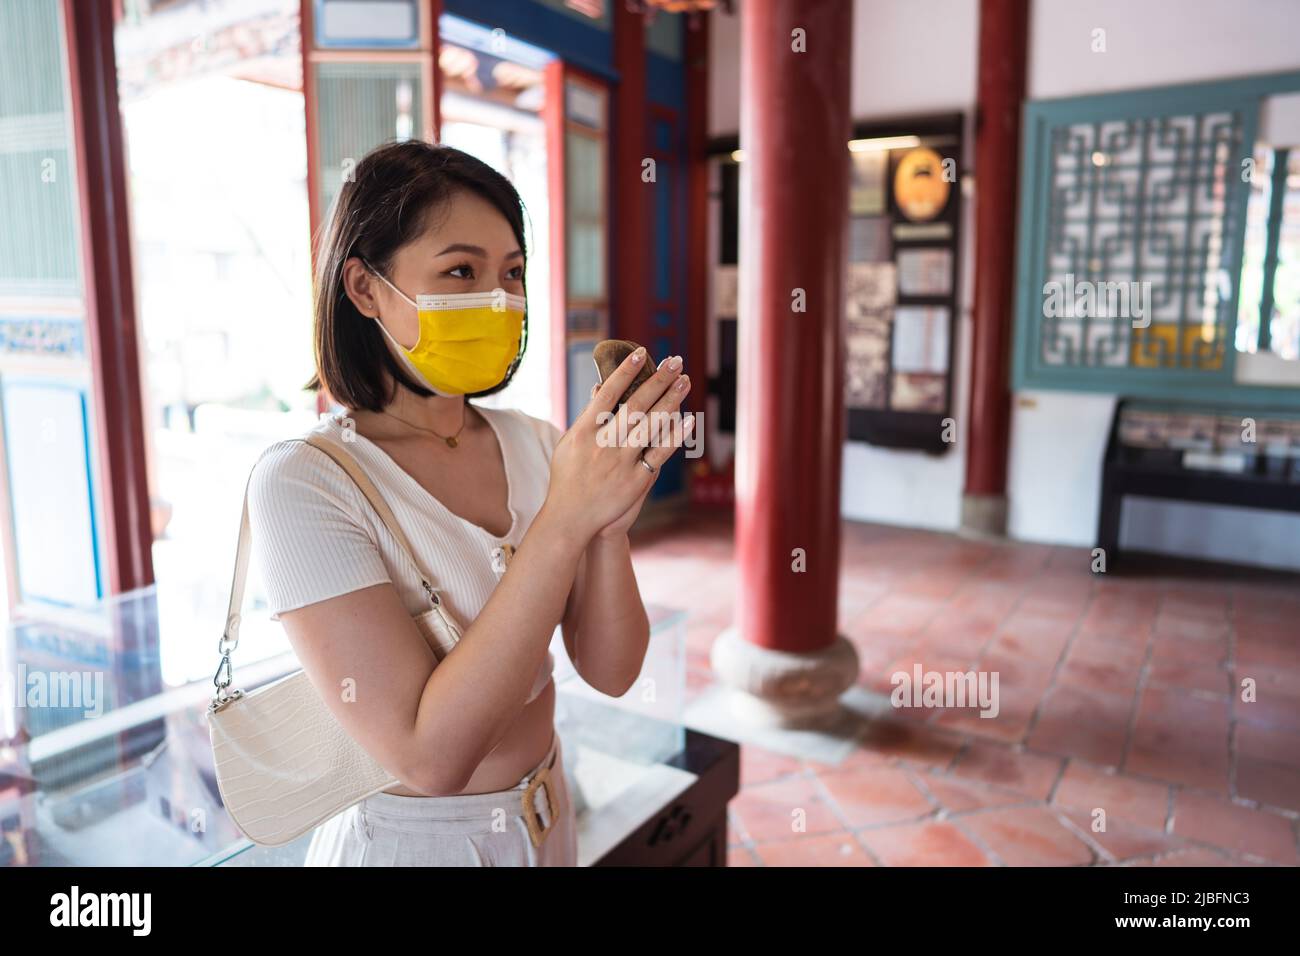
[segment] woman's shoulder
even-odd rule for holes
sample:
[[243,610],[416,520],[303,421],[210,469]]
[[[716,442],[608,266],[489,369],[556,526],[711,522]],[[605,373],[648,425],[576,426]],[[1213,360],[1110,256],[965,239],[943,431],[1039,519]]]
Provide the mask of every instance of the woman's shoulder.
[[369,512],[361,492],[331,458],[302,439],[317,433],[344,443],[345,425],[321,421],[297,437],[286,437],[267,446],[251,467],[246,504],[253,550],[274,616],[367,586],[394,580],[385,563],[383,545],[373,512]]
[[337,441],[347,441],[346,429],[335,418],[327,416],[301,435],[279,439],[268,446],[260,453],[251,470],[249,482],[250,497],[265,499],[269,497],[299,497],[315,493],[336,496],[339,488],[348,484],[346,477],[337,466],[320,450],[311,446],[305,439],[313,434]]

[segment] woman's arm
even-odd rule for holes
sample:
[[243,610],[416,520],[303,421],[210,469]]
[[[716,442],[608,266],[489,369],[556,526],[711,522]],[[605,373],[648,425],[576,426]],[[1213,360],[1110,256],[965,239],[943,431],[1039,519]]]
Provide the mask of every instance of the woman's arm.
[[[346,731],[402,783],[422,793],[433,795],[459,793],[484,757],[502,739],[523,706],[546,651],[585,544],[581,536],[543,512],[534,521],[489,601],[464,633],[455,651],[437,663],[391,583],[373,586],[281,614],[281,622],[308,675]],[[499,666],[504,659],[515,663],[510,667]]]
[[596,420],[602,411],[609,411],[634,377],[645,351],[630,357],[609,377],[595,399],[553,449],[548,496],[482,611],[466,629],[456,649],[437,663],[391,583],[369,586],[280,614],[285,630],[309,677],[345,730],[378,762],[409,788],[431,795],[461,792],[483,759],[505,735],[523,707],[590,541],[645,497],[653,477],[634,462],[640,450],[617,446]]
[[[572,594],[566,608],[563,626],[565,645],[577,671],[590,686],[616,698],[630,690],[641,670],[649,641],[649,622],[636,582],[627,531],[635,521],[650,489],[650,485],[630,509],[592,538],[579,562]],[[689,377],[681,373],[681,365],[666,359],[652,377],[627,402],[624,414],[648,413],[643,431],[628,429],[629,445],[644,449],[645,457],[657,469],[679,447],[694,423],[692,418],[682,422],[678,408],[690,390]]]
[[649,623],[634,574],[627,534],[614,537],[594,537],[581,558],[562,627],[566,647],[576,670],[590,686],[612,697],[622,696],[630,689],[641,669],[649,640]]

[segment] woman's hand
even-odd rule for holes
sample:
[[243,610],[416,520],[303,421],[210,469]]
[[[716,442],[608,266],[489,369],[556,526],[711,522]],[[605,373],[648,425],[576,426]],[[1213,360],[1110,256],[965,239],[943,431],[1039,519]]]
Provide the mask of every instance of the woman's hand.
[[[680,359],[666,361],[615,413],[616,400],[631,383],[647,355],[643,347],[634,352],[595,390],[591,402],[558,443],[552,456],[550,484],[544,508],[588,541],[597,535],[607,538],[625,534],[636,518],[661,465],[690,432],[677,410],[690,387],[689,377],[682,374]],[[639,463],[642,453],[654,472]]]
[[[658,421],[652,445],[643,455],[657,470],[671,455],[676,448],[681,447],[695,426],[694,415],[672,417],[665,415]],[[623,515],[600,530],[595,537],[601,539],[615,539],[625,535],[635,522],[657,476],[657,472],[643,494]],[[669,392],[676,396],[676,405],[680,404],[690,389],[689,376],[683,375],[676,380],[685,384],[683,389],[670,388]],[[600,386],[592,388],[592,399],[596,395]]]
[[602,540],[610,540],[625,536],[635,522],[654,482],[652,479],[646,490],[636,502],[621,516],[597,532],[594,538]]

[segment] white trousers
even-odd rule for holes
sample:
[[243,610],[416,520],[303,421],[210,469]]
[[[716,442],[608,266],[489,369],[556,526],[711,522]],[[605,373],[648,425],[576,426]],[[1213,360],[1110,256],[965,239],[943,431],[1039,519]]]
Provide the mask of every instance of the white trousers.
[[[496,792],[435,797],[418,797],[378,793],[345,810],[316,828],[303,865],[307,866],[577,866],[576,818],[565,779],[560,739],[557,733],[545,758],[513,788]],[[530,823],[542,842],[537,847],[529,829]]]

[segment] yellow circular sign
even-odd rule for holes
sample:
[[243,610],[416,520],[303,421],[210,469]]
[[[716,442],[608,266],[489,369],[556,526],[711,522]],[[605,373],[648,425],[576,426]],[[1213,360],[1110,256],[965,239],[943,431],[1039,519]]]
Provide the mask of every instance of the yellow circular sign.
[[898,163],[894,179],[894,192],[896,204],[906,217],[913,221],[928,221],[939,215],[946,207],[951,186],[944,176],[943,160],[935,150],[925,147],[918,147],[907,152]]

